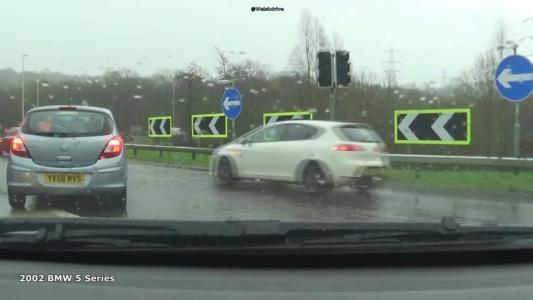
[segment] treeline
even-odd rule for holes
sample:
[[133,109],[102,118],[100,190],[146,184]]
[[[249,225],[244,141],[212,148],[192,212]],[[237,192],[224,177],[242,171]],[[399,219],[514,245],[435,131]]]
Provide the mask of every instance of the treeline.
[[[262,125],[262,114],[268,112],[299,111],[313,111],[315,119],[329,119],[330,90],[318,88],[316,84],[316,52],[321,48],[334,47],[338,49],[342,48],[342,42],[337,34],[329,41],[319,21],[305,12],[300,23],[301,35],[290,56],[287,71],[274,73],[259,62],[247,60],[235,61],[224,51],[215,47],[213,51],[218,60],[216,74],[212,74],[193,62],[184,68],[160,72],[151,76],[142,76],[129,69],[109,70],[100,76],[69,75],[48,71],[25,73],[25,96],[27,109],[37,105],[37,80],[39,80],[39,105],[67,104],[71,98],[72,104],[86,104],[111,108],[122,131],[129,131],[135,126],[142,127],[142,133],[146,133],[147,117],[172,114],[174,108],[175,119],[174,126],[182,128],[190,134],[191,128],[190,114],[216,113],[221,112],[220,100],[224,87],[219,80],[233,81],[244,97],[244,108],[236,123],[237,136],[255,127]],[[512,156],[514,105],[503,100],[497,93],[494,86],[494,73],[500,58],[495,51],[490,50],[472,59],[472,67],[446,85],[439,87],[399,86],[389,78],[381,81],[376,72],[362,67],[352,67],[352,83],[348,88],[338,89],[337,121],[362,122],[372,125],[386,141],[390,152],[464,155]],[[472,144],[467,146],[395,145],[393,133],[394,109],[425,109],[429,108],[472,108]],[[16,125],[21,118],[21,74],[11,69],[0,70],[0,123],[5,127]],[[531,96],[520,104],[522,135],[521,152],[523,156],[533,156],[533,132],[530,128],[533,118],[533,100]],[[216,145],[229,140],[203,140],[202,145]]]

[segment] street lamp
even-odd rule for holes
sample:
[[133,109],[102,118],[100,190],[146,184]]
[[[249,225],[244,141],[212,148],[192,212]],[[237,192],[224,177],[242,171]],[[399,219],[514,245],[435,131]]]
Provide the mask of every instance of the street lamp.
[[24,104],[25,100],[25,94],[24,96],[25,88],[25,79],[24,75],[25,69],[25,58],[29,56],[30,55],[24,54],[22,56],[22,100],[21,98],[22,104],[22,112],[21,116],[22,116],[21,121],[21,123],[24,118],[25,112]]

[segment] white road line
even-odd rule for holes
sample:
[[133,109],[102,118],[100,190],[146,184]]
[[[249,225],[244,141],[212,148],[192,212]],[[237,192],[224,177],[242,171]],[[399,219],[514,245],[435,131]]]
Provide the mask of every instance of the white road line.
[[74,218],[79,218],[80,216],[62,210],[54,209],[53,210],[49,210],[50,213],[54,215],[59,217]]

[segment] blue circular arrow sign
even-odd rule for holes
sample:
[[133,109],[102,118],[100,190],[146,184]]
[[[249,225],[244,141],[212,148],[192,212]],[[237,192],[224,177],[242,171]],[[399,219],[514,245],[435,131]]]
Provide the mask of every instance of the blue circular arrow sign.
[[221,103],[223,113],[230,119],[233,120],[237,118],[240,114],[242,109],[242,96],[238,90],[238,89],[231,87],[232,88],[227,88],[224,92],[222,96]]
[[527,98],[533,90],[533,65],[526,57],[519,55],[511,55],[502,60],[496,69],[495,76],[496,88],[501,96],[511,102],[518,102]]

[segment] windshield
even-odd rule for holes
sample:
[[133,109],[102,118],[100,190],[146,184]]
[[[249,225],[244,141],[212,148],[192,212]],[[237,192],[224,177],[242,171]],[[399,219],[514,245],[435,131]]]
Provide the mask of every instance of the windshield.
[[447,217],[462,225],[533,225],[533,1],[511,0],[464,1],[450,0],[420,1],[416,0],[334,1],[320,0],[150,1],[107,0],[80,1],[54,0],[19,0],[3,4],[0,22],[1,49],[0,64],[0,131],[20,126],[20,132],[0,142],[0,219],[61,218],[66,223],[93,218],[117,221],[148,221],[267,221],[322,224],[438,223]]

